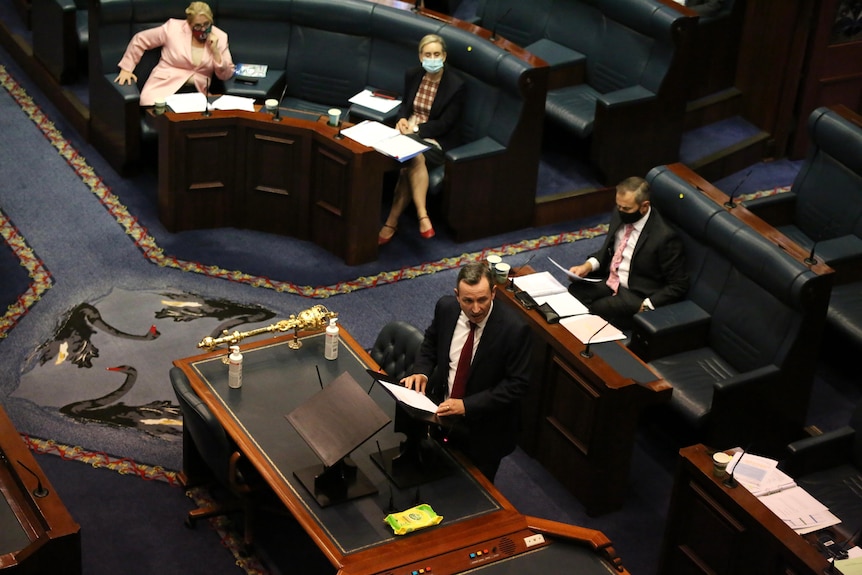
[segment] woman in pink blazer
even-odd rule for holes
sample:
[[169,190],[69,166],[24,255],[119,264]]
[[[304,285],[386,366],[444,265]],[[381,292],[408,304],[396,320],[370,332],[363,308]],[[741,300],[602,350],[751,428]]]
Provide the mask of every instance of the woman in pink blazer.
[[170,19],[161,26],[137,33],[130,42],[122,59],[118,64],[121,70],[115,81],[120,84],[130,84],[138,81],[134,71],[145,50],[161,47],[161,59],[150,74],[141,92],[140,106],[152,106],[157,99],[162,99],[185,88],[206,93],[209,80],[213,72],[219,79],[226,80],[233,76],[235,67],[229,51],[227,33],[213,26],[213,15],[209,5],[204,2],[192,2],[185,11],[186,20]]

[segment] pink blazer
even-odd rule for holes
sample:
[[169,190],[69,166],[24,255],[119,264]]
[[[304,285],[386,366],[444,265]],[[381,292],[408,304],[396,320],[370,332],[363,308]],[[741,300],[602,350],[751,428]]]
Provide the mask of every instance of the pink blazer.
[[191,75],[194,79],[194,83],[198,91],[204,93],[207,87],[207,83],[213,72],[219,79],[226,80],[233,76],[235,67],[228,48],[228,35],[214,26],[210,33],[218,38],[218,48],[223,59],[220,65],[216,66],[208,48],[204,46],[200,65],[194,66],[192,55],[192,31],[187,21],[183,19],[170,19],[159,27],[139,32],[131,40],[123,57],[118,65],[120,69],[133,71],[140,61],[145,50],[162,47],[160,60],[149,76],[141,92],[140,99],[140,106],[149,106],[154,104],[155,99],[164,98],[177,92]]

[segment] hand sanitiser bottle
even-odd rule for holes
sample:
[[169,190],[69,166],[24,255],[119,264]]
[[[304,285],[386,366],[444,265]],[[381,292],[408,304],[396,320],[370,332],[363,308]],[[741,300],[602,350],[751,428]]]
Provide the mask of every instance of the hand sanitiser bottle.
[[243,357],[238,346],[231,346],[230,349],[231,352],[228,358],[229,369],[228,378],[228,384],[230,388],[236,389],[242,387],[242,367]]
[[326,360],[334,360],[338,357],[339,341],[339,329],[336,323],[337,318],[331,318],[329,324],[326,329],[325,342],[324,344],[325,348],[324,352]]

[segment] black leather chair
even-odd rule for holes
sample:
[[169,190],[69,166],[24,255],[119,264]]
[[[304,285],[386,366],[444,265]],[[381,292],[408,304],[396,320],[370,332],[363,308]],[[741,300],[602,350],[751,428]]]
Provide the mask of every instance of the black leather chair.
[[668,408],[690,429],[697,430],[694,439],[720,449],[753,443],[763,452],[775,453],[802,434],[814,376],[815,358],[823,329],[833,274],[820,276],[664,166],[653,169],[647,177],[652,187],[651,202],[677,231],[683,242],[690,287],[683,301],[635,315],[631,348],[674,388]]
[[33,13],[37,16],[33,19],[33,54],[38,61],[43,64],[53,78],[61,84],[73,83],[86,73],[89,36],[88,31],[88,0],[34,0],[32,6]]
[[[180,368],[174,367],[170,371],[170,380],[183,414],[183,427],[184,439],[191,438],[199,456],[217,482],[229,492],[231,500],[223,503],[190,511],[186,519],[186,525],[193,528],[197,520],[241,511],[244,515],[244,540],[247,547],[252,544],[252,530],[253,504],[251,499],[253,478],[257,478],[256,472],[246,461],[230,439],[222,426],[191,387],[189,380]],[[188,460],[190,454],[184,454],[184,459]]]
[[421,331],[410,324],[402,321],[394,321],[387,324],[381,329],[371,350],[370,354],[373,360],[389,375],[400,379],[412,373],[413,364],[424,337]]
[[808,154],[789,192],[746,201],[744,205],[802,247],[811,251],[835,270],[835,286],[832,291],[827,318],[828,325],[843,338],[862,348],[862,117],[843,106],[817,108],[809,117],[808,126],[811,144]]
[[848,425],[819,435],[797,441],[788,445],[788,457],[782,464],[783,469],[802,487],[818,500],[829,508],[831,512],[840,518],[847,536],[854,533],[857,538],[862,527],[862,402],[854,410]]
[[589,151],[589,159],[607,184],[612,185],[633,174],[643,174],[656,165],[676,161],[682,136],[687,95],[687,74],[692,55],[689,47],[696,33],[697,18],[692,13],[669,2],[648,0],[480,0],[476,15],[481,25],[520,45],[550,64],[552,76],[546,102],[546,117],[549,123],[562,129]]

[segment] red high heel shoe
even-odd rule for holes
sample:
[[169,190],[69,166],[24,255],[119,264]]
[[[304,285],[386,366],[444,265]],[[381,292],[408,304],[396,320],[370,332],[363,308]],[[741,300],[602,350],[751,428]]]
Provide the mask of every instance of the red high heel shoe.
[[[421,237],[425,239],[429,239],[433,238],[436,234],[432,224],[432,226],[428,230],[424,231],[420,231]],[[428,220],[430,225],[430,219],[427,215],[419,218],[420,223],[423,219]]]
[[382,246],[390,242],[394,236],[397,231],[397,227],[388,225],[384,223],[383,228],[388,228],[392,230],[392,235],[385,237],[381,235],[378,235],[378,246]]

